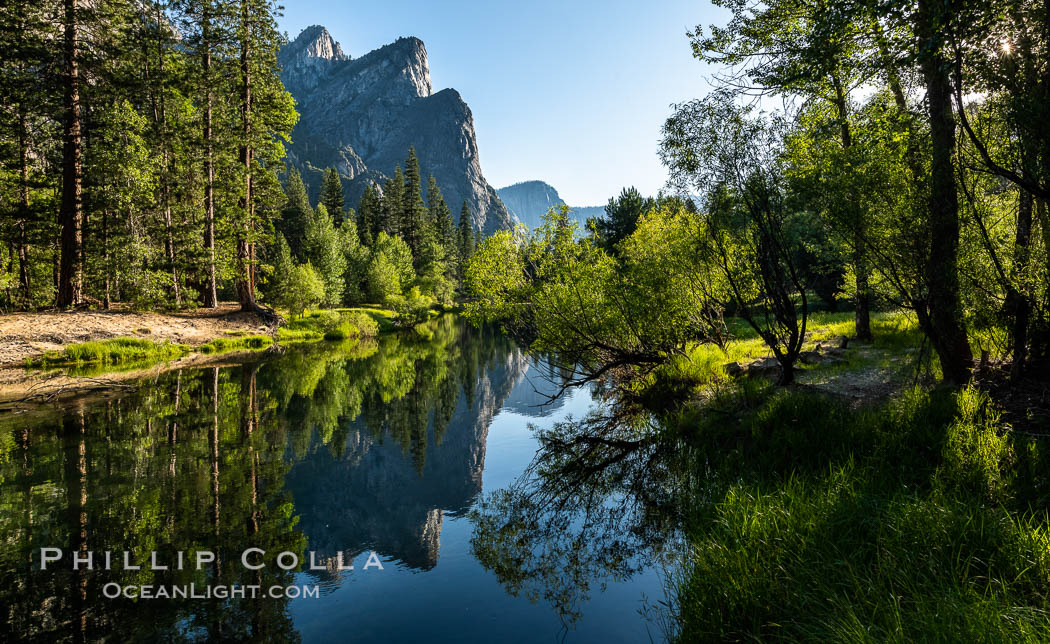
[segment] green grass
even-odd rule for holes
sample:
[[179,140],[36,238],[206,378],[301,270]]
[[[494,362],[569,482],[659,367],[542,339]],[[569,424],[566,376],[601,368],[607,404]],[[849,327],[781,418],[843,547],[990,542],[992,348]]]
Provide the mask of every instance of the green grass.
[[1050,471],[1045,445],[1026,437],[1002,432],[994,403],[978,390],[909,391],[889,403],[857,411],[831,398],[744,381],[737,388],[725,388],[704,408],[681,412],[672,425],[685,439],[684,465],[695,473],[684,503],[689,510],[686,557],[673,582],[680,641],[747,641],[771,639],[840,642],[873,641],[1049,641],[1050,633],[1050,524],[1046,512]]
[[290,318],[287,323],[278,330],[278,340],[285,342],[292,342],[321,340],[338,341],[358,337],[371,337],[383,332],[395,330],[393,319],[397,315],[391,310],[366,307],[310,311],[299,317]]
[[193,350],[187,345],[164,342],[156,342],[142,338],[124,337],[69,345],[60,351],[50,351],[39,357],[26,359],[26,367],[35,367],[101,365],[118,365],[139,362],[156,362],[178,358]]
[[[687,356],[675,358],[661,368],[654,377],[654,381],[675,381],[679,383],[689,383],[694,387],[726,383],[730,380],[723,366],[734,361],[742,365],[764,357],[772,356],[772,352],[745,321],[734,317],[726,321],[732,339],[727,344],[725,352],[717,346],[707,344],[690,347]],[[922,336],[914,317],[902,312],[873,313],[872,324],[874,342],[869,345],[851,345],[862,350],[849,352],[845,365],[809,367],[797,364],[801,371],[818,370],[834,373],[848,372],[872,367],[893,368],[897,371],[906,370],[910,363],[901,360],[902,355],[913,353],[918,357],[917,350],[922,342]],[[854,338],[855,334],[854,314],[850,312],[815,312],[809,316],[806,339],[802,350],[813,350],[818,343],[826,344],[834,338],[841,337]]]
[[231,338],[216,338],[196,348],[196,351],[204,354],[221,353],[237,350],[256,350],[268,347],[273,344],[273,340],[270,336],[258,335],[252,335],[250,336],[235,336]]
[[[134,337],[125,337],[80,343],[67,346],[62,351],[50,351],[39,357],[26,359],[26,366],[35,368],[58,367],[100,367],[111,366],[130,367],[147,367],[157,363],[173,360],[194,352],[206,354],[221,353],[237,350],[256,350],[268,347],[273,343],[269,336],[254,335],[246,336],[217,338],[196,347],[183,344],[155,341]],[[92,369],[89,373],[99,373],[98,369]]]

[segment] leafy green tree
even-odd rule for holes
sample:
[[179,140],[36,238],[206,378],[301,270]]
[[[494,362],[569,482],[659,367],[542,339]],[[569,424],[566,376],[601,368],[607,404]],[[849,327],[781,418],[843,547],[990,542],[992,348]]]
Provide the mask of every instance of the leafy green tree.
[[406,243],[399,237],[388,235],[381,231],[372,247],[366,277],[367,295],[375,303],[384,303],[389,297],[401,295],[416,276],[412,263],[412,254]]
[[790,214],[787,209],[779,159],[783,144],[784,122],[751,115],[751,108],[738,106],[732,93],[717,90],[703,99],[681,105],[665,125],[662,153],[677,186],[704,191],[708,226],[702,242],[728,285],[736,314],[748,322],[775,355],[780,367],[780,385],[793,383],[795,365],[805,337],[809,311],[807,289],[803,273],[795,263],[801,255],[797,240],[788,234]]
[[342,226],[345,208],[342,182],[338,172],[333,166],[325,169],[323,175],[319,202],[324,205],[333,219],[336,226]]
[[283,293],[282,303],[293,315],[301,317],[306,309],[323,303],[327,297],[326,285],[322,277],[310,264],[297,265],[291,270],[288,289]]
[[304,244],[306,257],[323,282],[325,296],[321,302],[330,309],[336,307],[341,303],[345,284],[343,279],[347,269],[347,261],[343,245],[345,241],[329,215],[325,207],[322,203],[315,211],[308,227]]
[[281,232],[277,232],[274,244],[270,248],[268,253],[270,262],[270,266],[267,272],[263,292],[265,301],[275,305],[283,305],[287,300],[287,294],[292,286],[293,271],[295,264],[289,245]]

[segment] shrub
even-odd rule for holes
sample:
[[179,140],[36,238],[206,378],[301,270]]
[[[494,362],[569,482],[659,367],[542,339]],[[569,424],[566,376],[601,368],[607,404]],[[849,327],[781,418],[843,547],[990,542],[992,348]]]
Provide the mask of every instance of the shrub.
[[401,326],[411,326],[428,320],[430,308],[434,303],[433,299],[421,293],[419,287],[413,287],[403,296],[389,296],[385,303],[398,314]]

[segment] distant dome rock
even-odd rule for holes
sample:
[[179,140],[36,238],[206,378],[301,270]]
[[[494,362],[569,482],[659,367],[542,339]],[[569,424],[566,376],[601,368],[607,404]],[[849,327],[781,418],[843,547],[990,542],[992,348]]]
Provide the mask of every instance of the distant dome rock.
[[[500,189],[496,192],[511,214],[519,221],[531,229],[541,225],[543,215],[551,208],[556,209],[565,204],[555,188],[546,182],[534,180],[520,182]],[[598,206],[578,207],[570,206],[570,217],[576,219],[582,229],[585,225],[587,218],[604,216],[604,207]]]

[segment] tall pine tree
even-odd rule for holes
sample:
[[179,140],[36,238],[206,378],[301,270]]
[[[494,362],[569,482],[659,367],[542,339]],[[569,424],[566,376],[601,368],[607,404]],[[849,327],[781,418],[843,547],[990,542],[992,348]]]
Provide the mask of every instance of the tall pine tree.
[[304,261],[304,239],[313,215],[305,185],[298,170],[292,168],[286,182],[285,191],[287,201],[278,224],[278,229],[285,237],[291,249],[293,256],[300,262]]
[[342,182],[337,171],[334,167],[328,167],[323,174],[322,183],[319,202],[324,205],[332,218],[336,226],[342,225],[343,220],[345,213],[345,206]]
[[427,200],[429,221],[435,232],[437,240],[450,254],[456,252],[456,229],[452,214],[445,201],[434,177],[430,175],[428,179]]
[[414,147],[410,147],[408,156],[406,160],[404,178],[404,192],[402,205],[401,234],[403,238],[412,250],[414,257],[418,258],[426,233],[426,208],[423,198],[419,162]]
[[386,181],[383,188],[382,205],[380,212],[380,218],[379,229],[391,236],[397,236],[401,234],[402,228],[401,222],[403,205],[404,179],[400,165],[395,170],[393,177]]
[[464,275],[466,265],[473,253],[475,248],[475,238],[472,230],[471,215],[468,205],[465,200],[462,205],[458,224],[457,239],[460,272],[459,270],[460,279]]
[[380,229],[380,223],[382,206],[382,201],[377,191],[370,181],[366,186],[357,209],[357,228],[361,244],[365,246],[371,246]]

